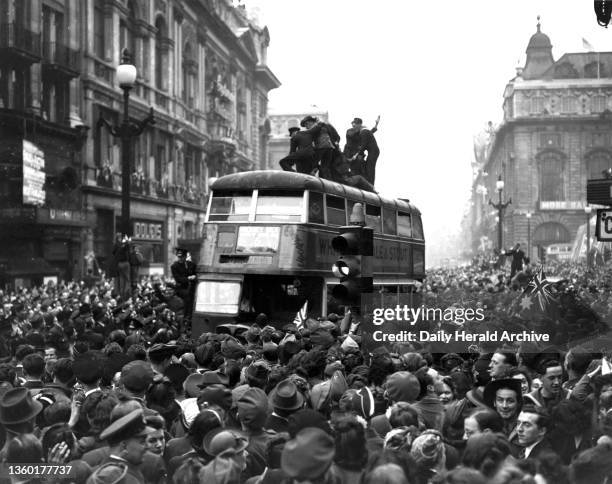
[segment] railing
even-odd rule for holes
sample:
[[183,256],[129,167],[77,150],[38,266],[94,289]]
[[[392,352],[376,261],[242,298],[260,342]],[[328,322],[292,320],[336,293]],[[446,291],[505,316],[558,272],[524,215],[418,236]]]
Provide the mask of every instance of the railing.
[[36,57],[41,57],[41,38],[39,33],[36,33],[14,23],[2,23],[0,26],[0,48],[10,48],[19,50]]
[[114,68],[107,65],[103,62],[97,59],[94,59],[94,72],[95,76],[104,80],[109,84],[113,85],[114,81],[114,72],[115,72]]
[[50,64],[55,64],[75,72],[80,72],[80,52],[70,48],[63,44],[58,42],[44,41],[43,44],[43,59]]

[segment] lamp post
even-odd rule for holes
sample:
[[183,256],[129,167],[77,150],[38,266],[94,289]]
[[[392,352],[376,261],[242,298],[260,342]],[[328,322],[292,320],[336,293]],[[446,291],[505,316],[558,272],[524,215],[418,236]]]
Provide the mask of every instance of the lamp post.
[[502,194],[504,187],[504,182],[502,179],[500,174],[496,183],[496,188],[498,192],[499,200],[497,204],[494,204],[489,198],[489,204],[498,210],[498,249],[501,255],[502,250],[503,228],[503,212],[506,207],[512,202],[511,198],[505,203],[502,202]]
[[531,261],[531,241],[530,226],[530,222],[532,215],[532,213],[528,211],[526,214],[527,222],[527,250],[528,257]]
[[586,258],[587,268],[590,268],[591,264],[590,257],[590,216],[592,209],[589,205],[585,205],[584,210],[586,217],[587,224],[586,227]]
[[123,118],[121,124],[117,126],[112,125],[101,116],[98,122],[99,125],[104,125],[112,135],[121,139],[122,160],[122,197],[121,230],[124,235],[131,236],[130,215],[130,197],[131,177],[130,162],[132,157],[131,150],[131,139],[140,135],[147,126],[155,124],[154,113],[152,106],[148,117],[140,121],[130,121],[129,116],[129,93],[135,84],[137,76],[137,71],[135,66],[131,62],[131,56],[127,48],[122,51],[121,62],[117,68],[116,75],[117,81],[123,92]]

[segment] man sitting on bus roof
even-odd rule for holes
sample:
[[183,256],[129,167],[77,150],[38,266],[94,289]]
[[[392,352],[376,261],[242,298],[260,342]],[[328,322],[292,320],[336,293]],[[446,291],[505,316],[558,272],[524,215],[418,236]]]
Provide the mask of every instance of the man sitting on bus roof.
[[349,164],[344,154],[338,151],[335,155],[331,169],[332,180],[349,186],[376,193],[374,186],[370,183],[361,175],[353,175],[349,167]]
[[312,133],[305,131],[301,131],[299,127],[290,127],[289,132],[291,138],[290,143],[290,150],[289,155],[278,161],[284,171],[296,171],[299,173],[311,174],[315,166],[317,161],[314,149]]

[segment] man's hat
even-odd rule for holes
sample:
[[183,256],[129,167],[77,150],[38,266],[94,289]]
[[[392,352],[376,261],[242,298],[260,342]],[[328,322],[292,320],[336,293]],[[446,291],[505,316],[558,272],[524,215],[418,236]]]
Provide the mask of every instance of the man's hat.
[[521,381],[517,379],[508,378],[506,379],[502,379],[490,381],[484,388],[483,398],[486,405],[491,408],[494,408],[494,404],[496,396],[496,392],[500,389],[509,389],[515,391],[519,405],[522,401],[522,394]]
[[189,371],[183,364],[175,363],[171,364],[165,369],[164,374],[173,384],[182,386],[185,381],[189,375]]
[[175,251],[178,256],[186,255],[189,251],[187,248],[178,246],[180,247],[175,247]]
[[98,466],[96,469],[86,481],[92,484],[119,484],[123,483],[128,470],[128,464],[117,460]]
[[228,385],[229,383],[229,377],[223,373],[219,371],[207,371],[202,374],[201,382],[197,386],[200,388],[205,388],[211,385],[217,384]]
[[121,372],[121,382],[127,390],[133,391],[137,393],[143,392],[145,390],[153,383],[154,377],[154,373],[149,363],[141,360],[136,360],[128,363],[124,366]]
[[203,441],[203,447],[207,454],[217,457],[218,456],[232,456],[244,450],[248,445],[248,439],[245,434],[235,429],[230,429],[222,427],[218,427],[205,434]]
[[363,120],[361,118],[357,117],[355,117],[352,122],[352,123],[359,124],[363,124]]
[[174,354],[177,348],[176,345],[157,343],[150,348],[148,352],[149,358],[157,362],[158,361],[171,358]]
[[311,115],[308,115],[301,120],[300,125],[301,127],[305,127],[307,122],[317,122],[318,120],[317,118]]
[[193,373],[187,377],[183,384],[187,398],[195,398],[200,394],[202,386],[200,387],[204,380],[204,375],[199,373]]
[[276,387],[270,392],[269,399],[271,406],[275,409],[291,411],[296,410],[302,407],[304,403],[304,397],[298,390],[296,385],[291,380],[287,379],[278,383]]
[[290,135],[294,132],[300,131],[300,127],[290,127],[288,130]]
[[100,439],[115,442],[131,438],[140,437],[146,435],[154,430],[153,428],[147,426],[142,409],[137,409],[122,417],[116,420],[100,433]]
[[324,474],[332,463],[335,453],[334,439],[320,428],[308,427],[299,431],[295,438],[286,443],[282,453],[281,462],[281,466],[284,472],[290,477],[302,479],[315,479]]
[[0,397],[0,423],[7,425],[24,423],[32,419],[37,416],[44,407],[41,403],[33,399],[29,389],[22,387],[10,389]]
[[243,345],[238,342],[235,338],[229,338],[222,342],[221,347],[221,353],[224,357],[234,359],[244,358],[246,355],[246,351]]
[[220,384],[214,384],[203,388],[197,398],[198,405],[209,404],[213,404],[219,406],[225,411],[229,411],[233,404],[232,393],[228,388]]

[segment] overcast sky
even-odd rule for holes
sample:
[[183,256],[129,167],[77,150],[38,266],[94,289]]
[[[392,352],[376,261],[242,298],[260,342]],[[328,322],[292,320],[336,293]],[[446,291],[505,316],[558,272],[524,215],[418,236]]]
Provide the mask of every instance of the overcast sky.
[[555,61],[566,52],[584,52],[582,37],[600,51],[612,51],[612,28],[604,29],[597,24],[591,0],[517,0],[510,2],[483,0],[414,0],[311,0],[304,2],[284,0],[243,0],[248,8],[258,10],[261,23],[268,26],[271,38],[267,63],[283,85],[270,93],[270,109],[278,113],[315,106],[329,110],[331,124],[343,135],[354,116],[362,117],[369,127],[379,113],[382,117],[377,138],[381,151],[377,172],[377,189],[385,195],[410,198],[423,213],[426,236],[431,243],[442,232],[456,232],[469,195],[474,135],[485,127],[489,120],[499,124],[502,116],[502,96],[506,84],[515,74],[515,67],[525,62],[525,51],[530,37],[536,30],[537,16],[541,15],[541,30],[551,38]]

